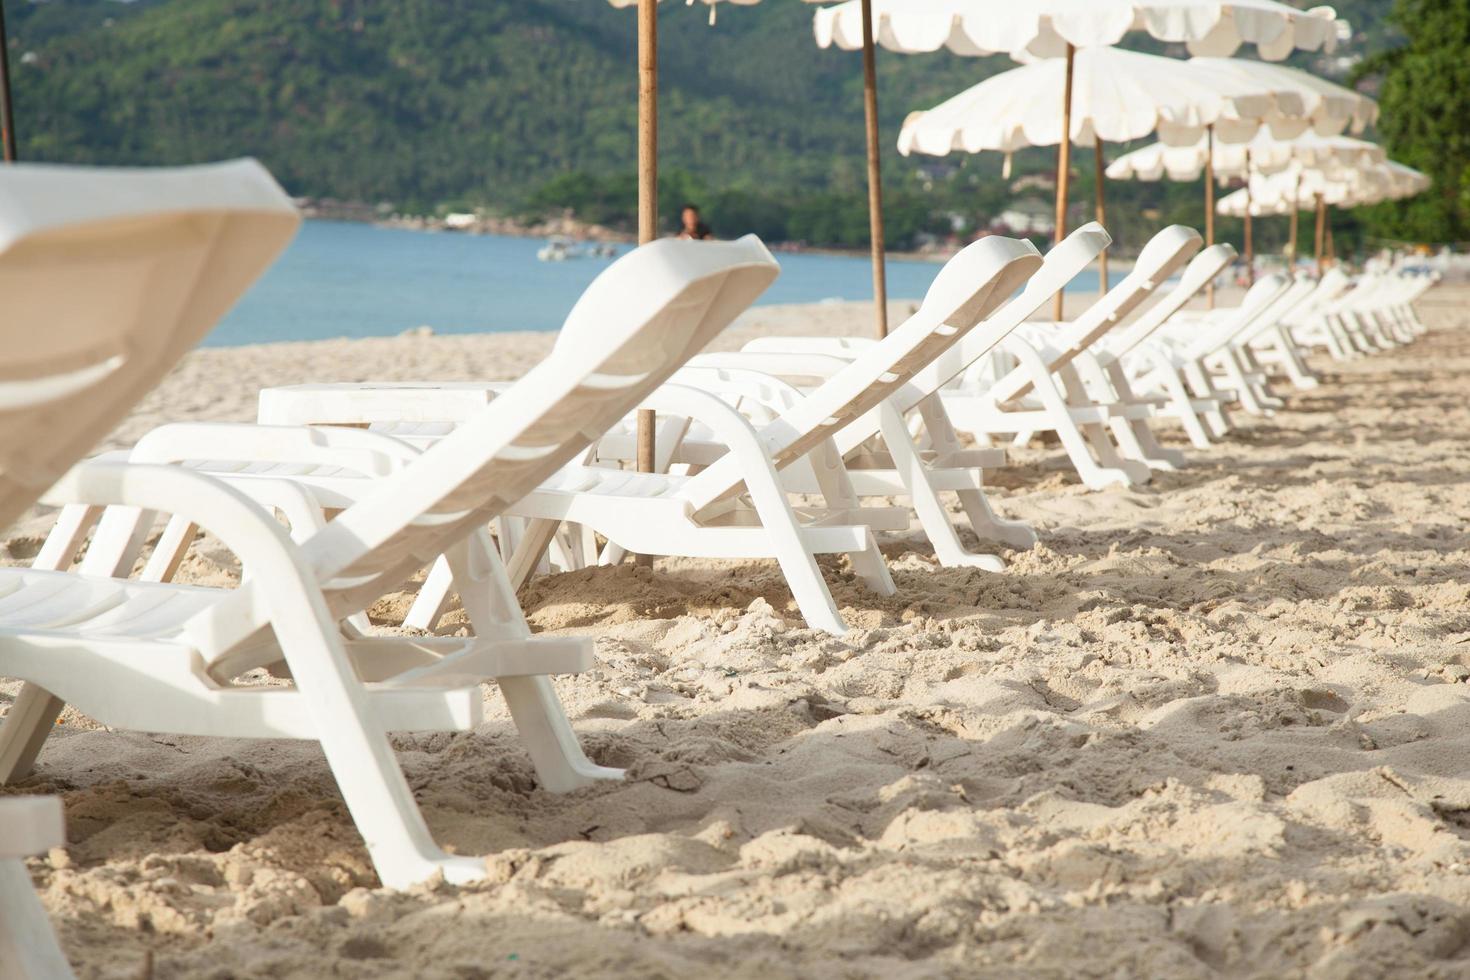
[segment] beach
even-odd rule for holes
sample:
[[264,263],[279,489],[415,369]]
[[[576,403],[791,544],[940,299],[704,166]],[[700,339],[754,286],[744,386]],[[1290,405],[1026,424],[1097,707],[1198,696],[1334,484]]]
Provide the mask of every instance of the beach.
[[[1166,423],[1157,431],[1193,463],[1138,490],[1086,491],[1056,447],[1034,442],[985,478],[996,510],[1035,525],[1041,542],[1029,552],[1005,551],[1006,572],[940,568],[919,531],[880,538],[899,593],[876,597],[838,560],[823,565],[852,633],[839,639],[804,628],[775,563],[668,559],[534,579],[520,597],[534,630],[595,635],[597,669],[555,683],[594,760],[629,769],[628,781],[556,796],[540,789],[496,691],[486,689],[488,723],[473,733],[395,736],[400,758],[436,838],[462,853],[488,853],[489,879],[475,886],[383,891],[315,743],[214,740],[105,731],[68,708],[33,777],[0,791],[63,796],[70,845],[28,865],[79,977],[414,977],[693,976],[974,977],[1450,977],[1470,974],[1470,499],[1469,286],[1440,285],[1419,304],[1430,333],[1409,347],[1346,364],[1316,360],[1324,381],[1268,420],[1235,413],[1241,428],[1213,451],[1194,450]],[[123,447],[165,420],[253,420],[259,387],[310,381],[511,379],[551,349],[548,332],[320,341],[194,351],[99,449]],[[769,333],[869,334],[868,304],[755,307],[717,343],[724,350]],[[206,538],[183,565],[182,580],[221,585],[239,580],[234,560]],[[23,566],[35,555],[51,515],[36,511],[6,533],[0,562]],[[407,605],[398,594],[370,610],[385,629]],[[0,712],[18,686],[0,681]]]

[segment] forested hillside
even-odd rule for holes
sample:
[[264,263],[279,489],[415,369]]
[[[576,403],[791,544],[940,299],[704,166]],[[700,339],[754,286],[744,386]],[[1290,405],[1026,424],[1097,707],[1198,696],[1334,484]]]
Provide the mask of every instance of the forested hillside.
[[[594,220],[623,221],[632,209],[635,104],[634,15],[597,0],[243,0],[48,0],[42,3],[7,0],[21,152],[28,159],[122,163],[180,162],[252,154],[260,157],[293,193],[392,203],[410,211],[479,205],[517,214],[572,204]],[[711,27],[703,10],[667,2],[662,10],[662,160],[671,196],[697,194],[731,223],[774,236],[837,243],[864,240],[860,63],[856,54],[818,50],[811,39],[811,7],[791,0],[770,0],[758,7],[724,7]],[[935,181],[890,150],[887,168],[895,243],[959,214],[967,221],[986,221],[1010,197],[996,159],[951,159]],[[903,117],[1013,64],[1007,60],[881,54],[879,58],[883,123],[890,138]],[[1187,186],[1153,186],[1120,190],[1120,223],[1149,207],[1168,215],[1197,201]],[[1341,5],[1376,41],[1386,0],[1351,0]],[[1054,167],[1052,152],[1037,151],[1018,158],[1017,173]]]

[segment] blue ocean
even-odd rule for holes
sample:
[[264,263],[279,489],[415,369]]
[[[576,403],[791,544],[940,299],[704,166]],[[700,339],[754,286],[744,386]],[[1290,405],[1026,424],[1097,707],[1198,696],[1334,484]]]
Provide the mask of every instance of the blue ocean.
[[[557,329],[586,285],[612,260],[607,258],[575,258],[557,262],[539,262],[536,252],[546,243],[538,239],[421,231],[342,222],[308,221],[286,253],[204,341],[208,347],[343,337],[390,336],[425,325],[437,333],[470,333]],[[810,254],[779,254],[782,273],[760,302],[777,304],[872,299],[870,266],[866,258]],[[894,298],[921,298],[939,267],[932,262],[890,259],[887,268],[889,295]],[[1094,290],[1095,280],[1085,275],[1073,286]]]

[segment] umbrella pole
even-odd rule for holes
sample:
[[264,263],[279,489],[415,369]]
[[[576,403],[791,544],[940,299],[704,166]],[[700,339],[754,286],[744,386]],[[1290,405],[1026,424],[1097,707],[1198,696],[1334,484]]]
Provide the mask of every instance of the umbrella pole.
[[1315,259],[1317,271],[1317,275],[1321,276],[1324,249],[1325,209],[1322,193],[1318,192],[1315,197]]
[[1332,265],[1336,263],[1336,257],[1334,240],[1332,227],[1330,223],[1330,206],[1324,205],[1325,245],[1325,253],[1328,264]]
[[[639,245],[654,241],[658,233],[657,130],[657,0],[638,0],[638,131]],[[656,413],[651,410],[639,410],[637,414],[637,436],[636,459],[638,472],[653,472],[655,460],[655,433]],[[651,566],[652,556],[639,554],[636,558],[639,564]]]
[[3,143],[3,158],[6,163],[15,162],[17,158],[16,143],[13,122],[13,113],[8,56],[8,39],[5,26],[3,4],[0,4],[0,143]]
[[872,19],[871,0],[862,0],[863,43],[864,100],[867,145],[866,149],[869,192],[871,255],[877,334],[880,339],[886,336],[888,331],[885,256],[885,232],[883,219],[875,54]]
[[[1056,201],[1055,240],[1059,244],[1066,235],[1066,214],[1070,172],[1070,138],[1075,47],[1069,43],[1066,52],[1061,140],[1058,149],[1058,169]],[[1054,302],[1054,319],[1059,322],[1064,319],[1064,291],[1058,290]]]
[[[1095,137],[1094,149],[1096,189],[1096,221],[1106,229],[1106,212],[1105,201],[1103,140]],[[1109,288],[1107,251],[1105,248],[1099,255],[1099,296],[1105,294]]]
[[[1215,241],[1214,169],[1213,163],[1214,141],[1214,127],[1210,124],[1207,128],[1207,158],[1205,164],[1205,190],[1206,212],[1205,216],[1206,236],[1206,247],[1213,245]],[[1209,309],[1215,309],[1215,293],[1213,277],[1207,287],[1207,304]]]
[[1246,186],[1246,206],[1244,222],[1244,251],[1245,257],[1247,286],[1254,285],[1254,257],[1252,216],[1253,206],[1253,200],[1251,184],[1250,152],[1248,148],[1245,152]]
[[1294,272],[1299,245],[1300,182],[1302,181],[1298,173],[1295,185],[1289,223],[1288,254],[1288,272]]

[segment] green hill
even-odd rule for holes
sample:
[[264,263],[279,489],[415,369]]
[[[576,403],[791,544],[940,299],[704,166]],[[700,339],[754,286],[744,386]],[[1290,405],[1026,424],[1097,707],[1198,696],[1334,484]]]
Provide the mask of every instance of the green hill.
[[[145,0],[130,4],[101,0],[7,1],[21,154],[26,159],[115,163],[175,163],[249,154],[259,156],[294,194],[389,202],[408,211],[480,205],[515,214],[572,203],[594,220],[626,220],[632,208],[635,118],[634,15],[597,0]],[[840,243],[865,239],[859,56],[814,47],[809,6],[790,0],[769,0],[758,7],[723,9],[710,27],[702,10],[667,2],[661,15],[662,150],[668,198],[696,193],[725,219],[770,235]],[[983,221],[1007,198],[997,159],[949,160],[937,185],[890,149],[886,161],[895,243],[923,228],[947,228],[951,213]],[[879,54],[884,135],[891,138],[907,111],[934,103],[1012,63],[1006,60]],[[1120,199],[1168,211],[1191,201],[1185,187],[1124,189]],[[1053,152],[1037,151],[1018,158],[1018,173],[1055,166]],[[1371,16],[1390,0],[1356,0],[1352,5]]]

